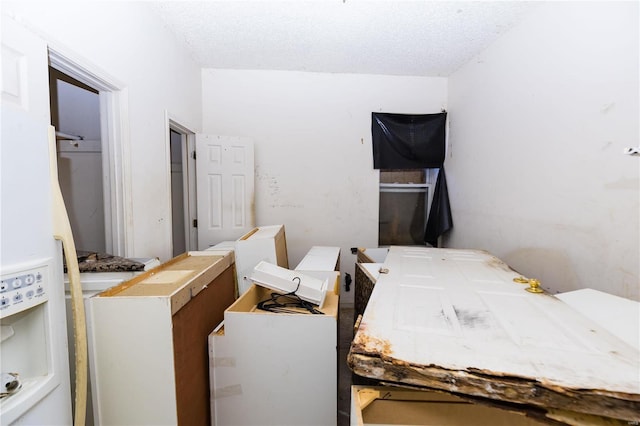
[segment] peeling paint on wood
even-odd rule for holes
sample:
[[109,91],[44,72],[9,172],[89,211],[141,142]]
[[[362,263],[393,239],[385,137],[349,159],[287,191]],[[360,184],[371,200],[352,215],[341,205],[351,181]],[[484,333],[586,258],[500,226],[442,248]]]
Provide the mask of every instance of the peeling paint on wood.
[[356,374],[398,386],[403,386],[417,389],[446,391],[461,395],[485,398],[495,402],[505,402],[518,404],[523,412],[538,407],[546,410],[553,409],[563,410],[567,412],[580,413],[617,419],[627,422],[640,421],[640,396],[636,394],[628,394],[579,389],[573,390],[522,378],[494,375],[489,372],[471,371],[451,371],[432,365],[428,366],[412,365],[405,362],[392,359],[359,354],[353,347],[348,357],[348,364]]

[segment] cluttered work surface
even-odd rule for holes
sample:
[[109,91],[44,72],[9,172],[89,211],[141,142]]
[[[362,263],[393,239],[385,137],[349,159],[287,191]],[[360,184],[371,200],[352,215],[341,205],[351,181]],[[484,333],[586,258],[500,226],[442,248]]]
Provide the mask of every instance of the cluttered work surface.
[[640,356],[637,346],[623,340],[558,298],[541,291],[499,259],[483,251],[426,248],[422,247],[391,247],[350,348],[348,362],[354,373],[391,385],[427,390],[445,391],[483,404],[519,410],[536,419],[565,424],[637,424],[640,420]]
[[[77,257],[79,270],[81,273],[88,272],[114,272],[137,271],[143,271],[145,268],[145,264],[136,260],[113,255],[107,253],[84,251],[77,251]],[[64,269],[66,273],[66,259],[65,261]]]

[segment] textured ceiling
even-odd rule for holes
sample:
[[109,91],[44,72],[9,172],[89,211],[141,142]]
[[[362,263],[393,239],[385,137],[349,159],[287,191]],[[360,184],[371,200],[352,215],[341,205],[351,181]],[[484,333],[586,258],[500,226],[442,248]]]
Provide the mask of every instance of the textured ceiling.
[[448,76],[472,58],[531,11],[538,2],[502,1],[393,1],[345,0],[277,1],[210,0],[206,1],[153,1],[148,3],[192,53],[193,58],[204,68],[279,70],[422,76]]

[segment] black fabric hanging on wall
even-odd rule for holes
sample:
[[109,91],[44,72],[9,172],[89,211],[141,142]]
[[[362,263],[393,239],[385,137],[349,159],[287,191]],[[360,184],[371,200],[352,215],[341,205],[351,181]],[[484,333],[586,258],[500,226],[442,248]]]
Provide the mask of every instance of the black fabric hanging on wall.
[[437,247],[437,238],[453,227],[446,181],[443,165],[445,157],[446,113],[414,115],[410,114],[374,113],[372,115],[372,133],[374,169],[406,169],[439,168],[431,209],[425,230],[424,241]]

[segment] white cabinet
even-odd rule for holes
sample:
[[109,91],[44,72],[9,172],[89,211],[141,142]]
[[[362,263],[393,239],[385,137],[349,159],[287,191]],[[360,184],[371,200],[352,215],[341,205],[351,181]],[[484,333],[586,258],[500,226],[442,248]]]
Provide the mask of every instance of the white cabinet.
[[298,271],[340,271],[340,247],[322,246],[313,246],[295,268]]
[[233,303],[235,292],[233,251],[217,253],[203,252],[185,253],[158,267],[97,295],[90,299],[91,309],[90,357],[92,380],[94,384],[94,408],[98,422],[105,425],[210,425],[209,394],[208,349],[207,337],[223,318],[224,310]]
[[[555,297],[561,300],[583,315],[589,318],[601,326],[609,332],[633,347],[640,350],[640,302],[624,298],[592,289],[581,289],[564,293],[556,294]],[[615,311],[616,315],[610,315]]]
[[251,284],[249,278],[255,266],[261,261],[265,261],[288,269],[288,261],[285,232],[284,225],[272,225],[270,226],[263,226],[255,228],[240,238],[235,243],[235,255],[237,271],[237,275],[238,295],[242,295],[247,291]]
[[[85,314],[88,320],[86,325],[89,333],[92,326],[90,320],[90,298],[101,292],[143,273],[143,271],[121,271],[119,272],[80,272],[80,278],[85,308]],[[69,344],[69,365],[75,365],[75,352],[74,348],[75,340],[73,325],[72,307],[70,290],[68,277],[66,273],[64,276],[65,290],[65,297],[67,324],[67,336]],[[93,384],[89,377],[87,388],[86,426],[93,426],[95,423],[92,397],[93,389]],[[144,272],[150,270],[160,265],[160,260],[153,258],[148,258],[144,259],[132,259],[145,264]],[[70,369],[71,385],[71,391],[73,396],[75,391],[75,369]],[[92,351],[91,346],[87,350]]]
[[[337,341],[338,295],[328,291],[322,310],[323,315],[306,313],[293,314],[275,313],[258,310],[256,304],[269,298],[271,291],[263,287],[252,285],[224,314],[224,324],[209,336],[211,385],[211,410],[214,425],[273,426],[335,425],[337,421]],[[338,272],[332,272],[336,283],[339,278]]]

